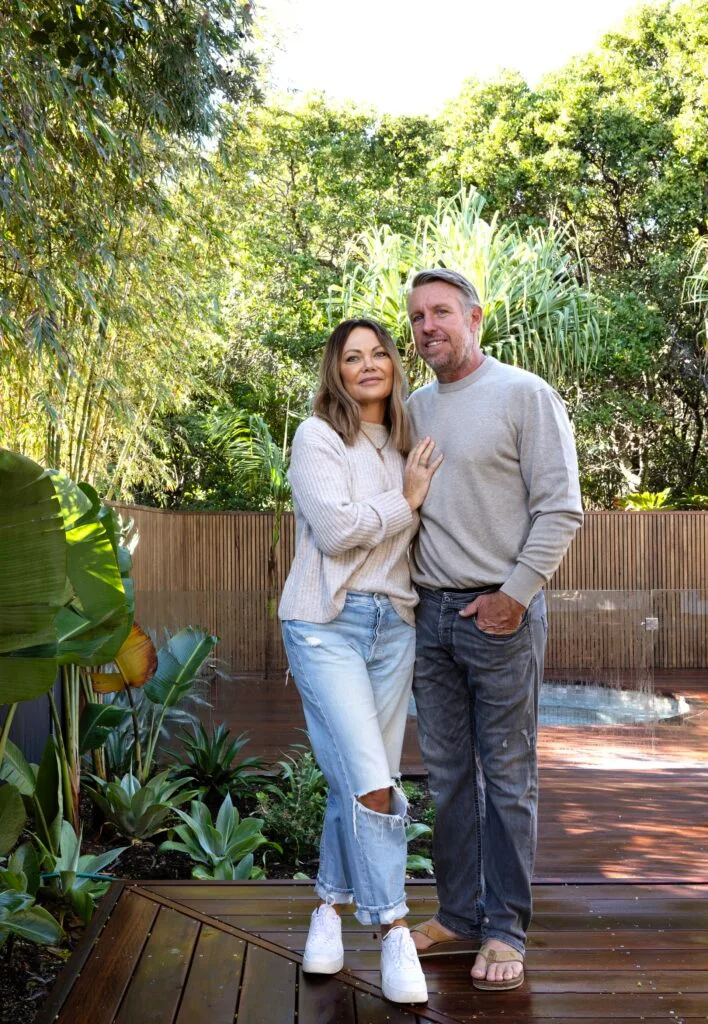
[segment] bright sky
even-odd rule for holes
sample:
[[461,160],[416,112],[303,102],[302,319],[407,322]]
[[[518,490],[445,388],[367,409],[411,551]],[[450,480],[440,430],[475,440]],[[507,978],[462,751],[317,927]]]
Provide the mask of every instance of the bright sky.
[[277,88],[323,91],[337,100],[351,99],[391,113],[436,113],[446,100],[453,99],[467,77],[491,78],[503,67],[519,70],[532,86],[548,71],[561,67],[571,56],[589,51],[602,35],[622,21],[626,13],[638,4],[637,0],[486,0],[341,0],[256,0],[261,12],[256,19],[272,29],[280,43],[271,75]]

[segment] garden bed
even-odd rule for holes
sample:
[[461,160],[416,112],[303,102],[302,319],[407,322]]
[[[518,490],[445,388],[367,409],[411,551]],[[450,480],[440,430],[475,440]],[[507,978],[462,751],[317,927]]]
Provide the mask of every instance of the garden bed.
[[[54,984],[59,973],[80,939],[84,929],[78,921],[65,921],[66,941],[61,947],[42,946],[17,938],[0,951],[0,1024],[32,1024]],[[113,878],[139,881],[158,880],[188,880],[192,878],[193,863],[187,855],[178,851],[158,849],[163,838],[158,836],[155,841],[131,842],[107,871]],[[295,821],[284,800],[285,810],[279,806],[279,827],[291,829],[291,836],[299,846],[299,856],[295,856],[296,844],[286,844],[283,853],[269,849],[265,855],[266,879],[289,879],[296,875],[314,877],[318,865],[317,848],[318,825],[315,818]],[[111,825],[99,821],[91,802],[84,796],[81,804],[83,831],[82,852],[98,856],[126,843]],[[417,780],[403,782],[409,801],[409,814],[412,820],[433,825],[434,813],[425,783]],[[409,854],[430,857],[430,836],[426,835],[409,843]],[[258,813],[255,797],[236,803],[241,815]],[[411,877],[431,878],[427,872],[411,871]],[[267,818],[262,831],[269,835]]]

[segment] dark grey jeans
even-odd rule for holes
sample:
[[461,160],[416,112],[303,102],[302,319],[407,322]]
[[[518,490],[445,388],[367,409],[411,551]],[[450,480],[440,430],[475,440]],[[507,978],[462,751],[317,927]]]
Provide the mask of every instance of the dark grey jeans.
[[417,617],[417,643],[414,688],[421,748],[429,776],[430,792],[437,810],[433,846],[440,909],[437,916],[441,924],[468,937],[498,938],[523,952],[532,909],[531,882],[536,845],[538,784],[537,771],[537,730],[539,689],[542,678],[547,626],[544,595],[540,592],[533,599],[517,631],[502,638],[481,632],[474,618],[460,618],[459,613],[477,594],[421,589]]

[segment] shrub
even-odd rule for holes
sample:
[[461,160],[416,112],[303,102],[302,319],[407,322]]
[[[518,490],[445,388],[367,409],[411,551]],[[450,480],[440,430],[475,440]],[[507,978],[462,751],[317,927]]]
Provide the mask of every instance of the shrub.
[[286,856],[297,865],[317,857],[328,789],[326,781],[315,760],[311,750],[297,743],[293,748],[297,752],[278,763],[281,769],[278,781],[265,785],[258,795],[258,811],[266,818],[266,833],[278,841]]
[[106,782],[93,775],[99,789],[86,788],[91,798],[102,810],[107,820],[114,824],[120,834],[131,839],[144,840],[167,829],[176,807],[195,796],[195,790],[183,790],[188,779],[168,780],[169,772],[165,771],[151,778],[143,787],[131,771],[127,773],[118,781]]
[[224,724],[217,725],[210,737],[202,723],[193,726],[193,734],[183,729],[179,737],[186,752],[178,757],[178,764],[172,770],[175,778],[186,777],[194,781],[207,801],[217,796],[224,797],[228,792],[237,798],[247,797],[255,792],[256,787],[264,782],[260,771],[264,766],[264,761],[255,757],[243,758],[234,765],[234,760],[249,740],[245,733],[229,741],[230,731]]
[[266,877],[263,869],[254,865],[253,851],[263,846],[271,845],[261,832],[263,819],[249,817],[241,821],[228,793],[222,802],[215,824],[206,805],[198,801],[192,801],[189,814],[179,809],[177,813],[184,823],[175,827],[174,832],[181,841],[177,842],[169,839],[161,844],[160,851],[175,850],[187,854],[196,864],[192,872],[193,878],[228,880]]

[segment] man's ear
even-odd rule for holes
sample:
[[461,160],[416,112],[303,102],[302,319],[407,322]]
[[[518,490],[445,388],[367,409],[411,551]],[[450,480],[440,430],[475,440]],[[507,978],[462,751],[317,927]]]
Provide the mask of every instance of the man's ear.
[[469,324],[473,331],[477,331],[481,324],[483,312],[481,307],[475,305],[469,312]]

